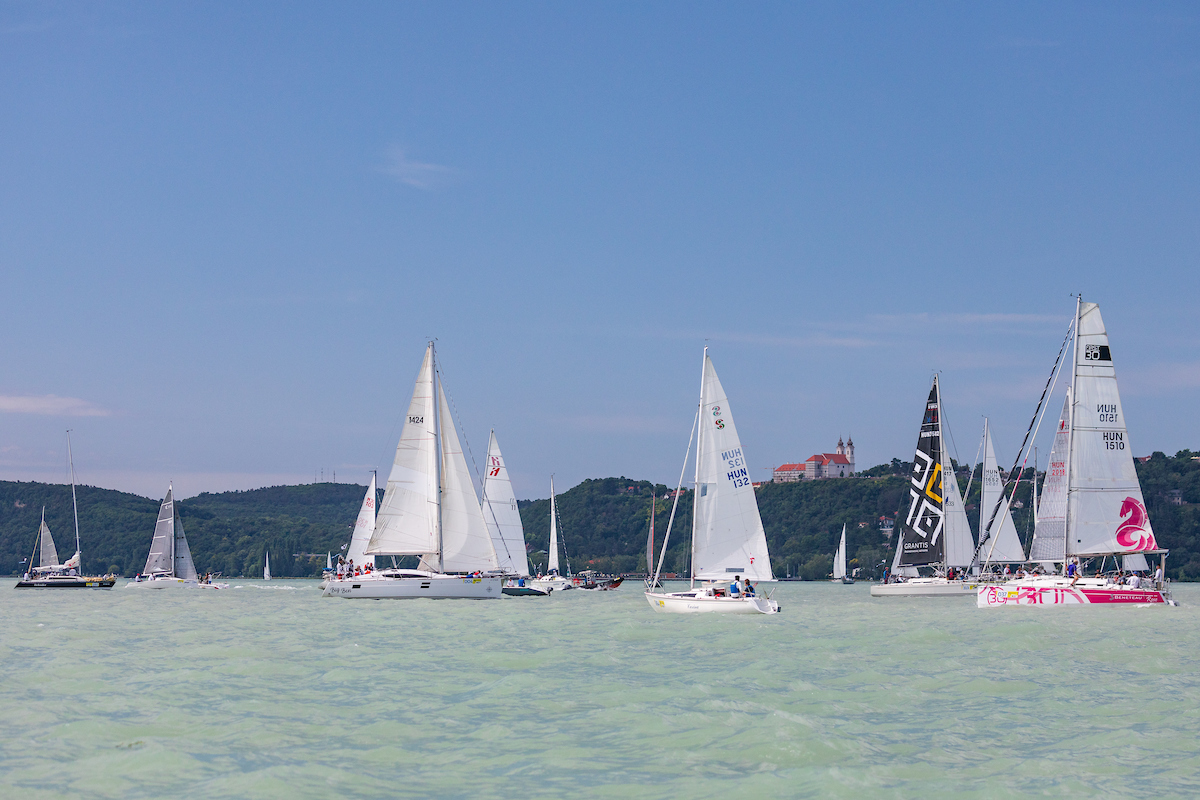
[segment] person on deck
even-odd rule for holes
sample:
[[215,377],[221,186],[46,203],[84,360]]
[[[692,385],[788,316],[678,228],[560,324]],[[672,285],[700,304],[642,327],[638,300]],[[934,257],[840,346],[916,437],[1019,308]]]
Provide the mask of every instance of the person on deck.
[[743,581],[742,592],[745,597],[755,597],[755,589],[751,584],[748,578]]
[[740,576],[735,576],[735,577],[729,588],[729,595],[731,598],[736,597],[741,598],[741,592],[739,584]]
[[1071,578],[1071,586],[1074,586],[1079,578],[1079,571],[1075,561],[1071,561],[1067,564],[1066,571],[1066,577]]
[[1164,576],[1164,572],[1161,563],[1156,569],[1154,575],[1155,586],[1161,589],[1163,585]]

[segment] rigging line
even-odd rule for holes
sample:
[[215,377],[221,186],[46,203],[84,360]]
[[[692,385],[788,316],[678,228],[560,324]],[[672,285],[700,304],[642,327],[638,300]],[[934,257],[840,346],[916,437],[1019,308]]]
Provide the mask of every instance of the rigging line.
[[[688,462],[690,458],[690,451],[696,432],[703,404],[698,404],[696,414],[694,418],[693,427],[689,436],[689,443],[686,451],[679,481],[672,505],[672,510],[664,537],[658,565],[654,577],[654,585],[658,584],[669,541],[670,535],[675,517]],[[693,516],[695,513],[695,502],[693,498]]]
[[[972,463],[972,466],[967,488],[964,497],[964,506],[966,502],[966,499],[969,495],[973,481],[975,468],[978,464],[979,456],[983,446],[986,434],[987,419],[985,416],[985,434],[981,436],[975,459]],[[983,478],[981,470],[981,482]]]
[[[1010,479],[1015,472],[1017,476],[1013,483],[1013,491],[1009,501],[1010,505],[1015,496],[1016,488],[1019,484],[1020,475],[1028,458],[1026,447],[1030,441],[1031,435],[1035,436],[1044,415],[1044,406],[1047,396],[1053,392],[1068,344],[1075,334],[1076,315],[1071,322],[1043,391],[1010,472]],[[984,543],[990,538],[992,526],[1003,503],[1003,490],[1002,490],[992,511],[987,526],[980,533],[980,538],[973,561],[980,555]],[[989,551],[989,559],[994,546]]]

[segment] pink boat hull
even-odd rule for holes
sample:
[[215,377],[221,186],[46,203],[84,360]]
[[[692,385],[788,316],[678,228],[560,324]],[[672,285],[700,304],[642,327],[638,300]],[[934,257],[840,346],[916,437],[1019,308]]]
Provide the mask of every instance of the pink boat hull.
[[1004,584],[977,587],[977,606],[981,608],[1014,605],[1046,606],[1051,605],[1129,604],[1168,604],[1168,597],[1164,591],[1156,589],[1138,589],[1120,586],[1091,586],[1077,585],[1073,587],[1065,581],[1058,585],[1041,582],[1012,582]]

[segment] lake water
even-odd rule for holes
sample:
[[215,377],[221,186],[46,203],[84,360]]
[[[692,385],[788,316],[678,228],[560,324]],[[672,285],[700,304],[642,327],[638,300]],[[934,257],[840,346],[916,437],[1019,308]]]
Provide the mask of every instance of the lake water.
[[568,592],[547,598],[506,598],[501,601],[354,601],[323,599],[313,581],[246,581],[225,592],[124,590],[51,592],[0,590],[0,794],[6,797],[196,798],[457,797],[890,797],[1051,795],[1172,796],[1200,795],[1200,585],[1176,586],[1180,608],[1014,608],[981,610],[965,599],[870,599],[867,585],[779,584],[774,592],[784,611],[775,617],[672,616],[652,613],[636,583],[609,593]]

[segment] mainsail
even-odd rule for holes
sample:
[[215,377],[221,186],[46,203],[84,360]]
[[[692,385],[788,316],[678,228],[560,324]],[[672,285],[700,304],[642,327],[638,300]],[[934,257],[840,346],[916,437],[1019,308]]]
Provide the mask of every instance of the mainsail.
[[550,536],[547,569],[547,573],[557,573],[559,570],[559,564],[557,522],[557,511],[556,498],[554,488],[553,477],[551,477],[550,520]]
[[174,574],[174,551],[175,539],[174,522],[175,518],[173,498],[173,487],[169,486],[168,492],[161,505],[147,561],[143,570],[143,574],[148,575],[156,573],[163,573]]
[[1068,496],[1067,553],[1073,555],[1105,554],[1157,550],[1130,447],[1107,335],[1097,304],[1080,302],[1078,306],[1074,366],[1074,405],[1071,421]]
[[434,349],[430,342],[416,380],[412,397],[372,536],[366,549],[367,554],[422,555],[438,552],[438,473],[439,461],[434,393]]
[[847,573],[846,566],[846,526],[844,523],[839,546],[834,558],[833,569],[833,579],[838,580],[844,579]]
[[[980,561],[984,563],[1017,563],[1025,561],[1025,555],[1011,515],[1008,498],[1004,496],[1003,486],[987,420],[985,419],[981,494],[980,499],[980,537],[982,543]],[[990,520],[990,532],[987,539],[982,538]]]
[[754,581],[774,581],[765,536],[745,456],[734,423],[728,400],[706,349],[704,357],[694,499],[692,556],[694,578],[705,580],[729,580],[736,574]]
[[174,515],[174,576],[186,580],[196,580],[198,576],[194,565],[180,516],[176,507]]
[[375,555],[366,555],[366,549],[376,528],[376,501],[377,495],[376,476],[372,472],[372,477],[363,499],[347,552],[347,558],[360,567],[366,565],[375,566]]
[[517,502],[495,434],[493,429],[490,436],[483,489],[483,505],[485,521],[491,535],[499,569],[506,574],[521,575],[531,575],[525,545],[523,528]]
[[900,525],[902,550],[899,562],[902,566],[914,566],[942,562],[944,554],[944,499],[941,431],[939,413],[939,388],[936,375],[927,400],[914,459],[910,490],[910,505],[907,516]]

